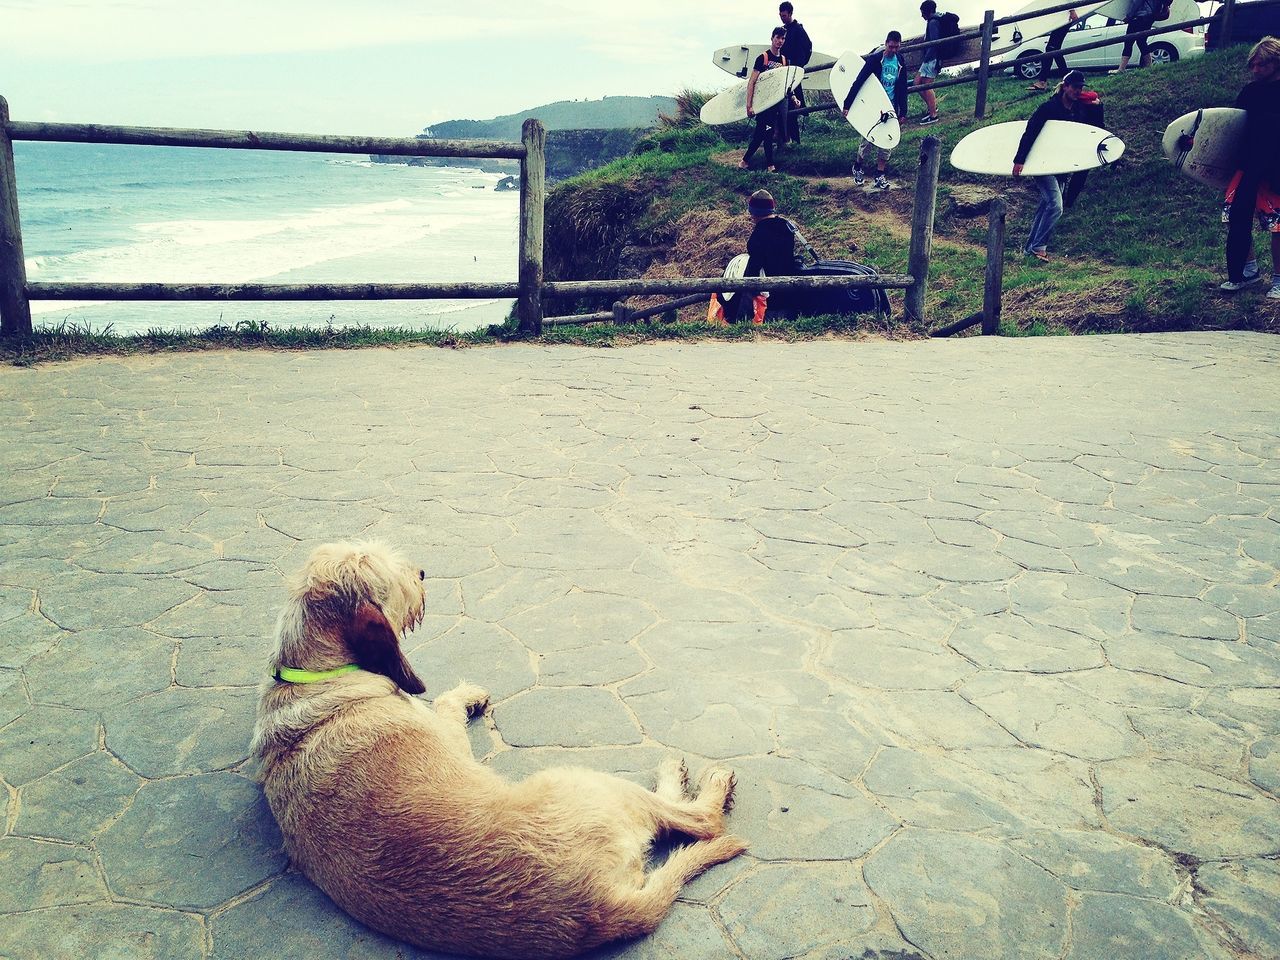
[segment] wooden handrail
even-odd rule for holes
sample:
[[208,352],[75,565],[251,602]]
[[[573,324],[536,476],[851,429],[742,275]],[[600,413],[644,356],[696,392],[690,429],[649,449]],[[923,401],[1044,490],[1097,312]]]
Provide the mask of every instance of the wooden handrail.
[[780,290],[862,287],[888,289],[906,289],[916,281],[909,275],[888,274],[857,276],[789,276],[737,278],[678,278],[578,281],[554,281],[543,284],[543,295],[547,297],[582,297],[608,294],[631,296],[638,295]]
[[10,138],[14,140],[167,146],[306,152],[373,154],[406,156],[523,159],[526,153],[524,145],[497,141],[482,141],[363,137],[291,133],[121,126],[74,123],[13,122],[7,124]]

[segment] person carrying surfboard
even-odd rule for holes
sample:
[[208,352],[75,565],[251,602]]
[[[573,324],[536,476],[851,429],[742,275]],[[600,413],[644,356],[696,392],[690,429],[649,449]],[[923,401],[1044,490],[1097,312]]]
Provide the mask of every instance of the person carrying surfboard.
[[[753,105],[755,87],[760,75],[769,70],[787,66],[787,59],[780,53],[786,37],[786,28],[780,26],[773,29],[770,49],[756,57],[748,82],[746,98],[747,118],[755,118],[756,126],[740,166],[749,170],[751,160],[757,150],[763,145],[765,155],[766,169],[772,172],[777,172],[773,151],[775,137],[785,137],[785,132],[779,129],[780,106],[775,106],[756,114]],[[794,103],[798,103],[793,95],[788,93]]]
[[[900,123],[907,120],[908,84],[908,74],[903,59],[898,52],[902,40],[901,33],[895,30],[888,33],[882,50],[867,57],[842,104],[843,115],[847,118],[854,100],[865,82],[874,74],[882,85],[889,96]],[[867,151],[874,146],[869,139],[864,138],[858,149],[853,166],[854,183],[861,186],[865,181],[864,163]],[[877,148],[877,175],[873,185],[878,189],[887,189],[889,185],[886,175],[886,167],[890,149]]]
[[[1012,175],[1021,177],[1024,165],[1037,138],[1047,122],[1051,120],[1087,122],[1080,101],[1085,85],[1085,75],[1077,69],[1067,73],[1050,98],[1038,107],[1029,120],[1014,157]],[[1048,263],[1047,245],[1063,210],[1063,200],[1061,184],[1056,174],[1045,174],[1033,178],[1040,195],[1040,201],[1033,217],[1024,254]]]
[[[1133,0],[1124,21],[1129,34],[1142,32],[1152,28],[1157,19],[1161,19],[1162,5],[1160,0]],[[1125,71],[1128,67],[1135,43],[1135,39],[1125,39],[1121,57],[1117,68],[1108,72],[1113,75]],[[1152,63],[1147,37],[1137,37],[1136,42],[1140,55],[1140,67],[1148,67]]]
[[[779,17],[786,32],[782,50],[782,54],[791,66],[806,67],[811,59],[813,51],[812,43],[803,25],[794,18],[794,6],[789,0],[784,0],[779,6]],[[789,140],[799,144],[799,114],[789,114],[787,135]],[[802,108],[805,104],[803,87],[797,86],[796,91],[798,106]]]
[[1242,89],[1234,105],[1246,112],[1244,133],[1237,151],[1238,169],[1228,186],[1222,217],[1228,228],[1226,247],[1228,278],[1219,288],[1226,292],[1236,292],[1262,279],[1254,251],[1252,225],[1254,218],[1271,237],[1272,275],[1267,299],[1280,300],[1280,38],[1266,37],[1253,46],[1247,62],[1253,80]]
[[[922,51],[922,61],[917,70],[914,80],[915,85],[926,84],[937,78],[941,64],[940,44],[935,43]],[[938,41],[942,39],[941,18],[937,14],[936,0],[924,0],[920,5],[920,14],[926,22],[925,41]],[[918,122],[924,126],[938,121],[936,94],[926,87],[918,92],[926,104],[927,112]]]
[[1047,91],[1047,81],[1053,74],[1053,67],[1055,62],[1063,75],[1067,74],[1069,68],[1061,51],[1066,35],[1074,23],[1079,19],[1077,11],[1073,8],[1068,11],[1068,22],[1053,30],[1047,35],[1045,53],[1041,60],[1041,76],[1031,85],[1027,89],[1033,91]]

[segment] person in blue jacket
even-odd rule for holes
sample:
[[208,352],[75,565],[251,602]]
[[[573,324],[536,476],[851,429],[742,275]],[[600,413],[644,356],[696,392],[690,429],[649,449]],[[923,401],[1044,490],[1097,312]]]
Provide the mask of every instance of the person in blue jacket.
[[[865,82],[874,75],[885,89],[900,123],[906,122],[909,78],[903,59],[898,52],[902,39],[900,32],[895,30],[888,33],[882,50],[867,57],[842,104],[843,115],[847,118],[853,102]],[[859,147],[853,167],[855,185],[862,185],[865,181],[864,163],[868,150],[874,145],[865,138]],[[877,177],[873,185],[879,189],[885,189],[889,186],[885,173],[890,150],[877,147]]]

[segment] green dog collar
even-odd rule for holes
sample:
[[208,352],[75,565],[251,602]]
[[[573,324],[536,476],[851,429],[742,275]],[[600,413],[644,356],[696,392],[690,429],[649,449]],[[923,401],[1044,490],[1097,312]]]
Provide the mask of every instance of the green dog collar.
[[361,669],[358,664],[348,664],[326,671],[309,671],[283,666],[277,667],[273,677],[278,681],[299,684],[328,680]]

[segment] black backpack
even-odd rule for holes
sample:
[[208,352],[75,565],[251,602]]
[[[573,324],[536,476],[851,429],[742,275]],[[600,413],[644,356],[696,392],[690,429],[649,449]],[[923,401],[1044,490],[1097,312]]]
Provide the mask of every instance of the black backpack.
[[957,56],[960,52],[963,41],[955,39],[945,39],[955,37],[960,31],[959,18],[957,14],[950,12],[935,15],[939,25],[939,36],[942,41],[936,45],[935,50],[939,59],[945,60]]

